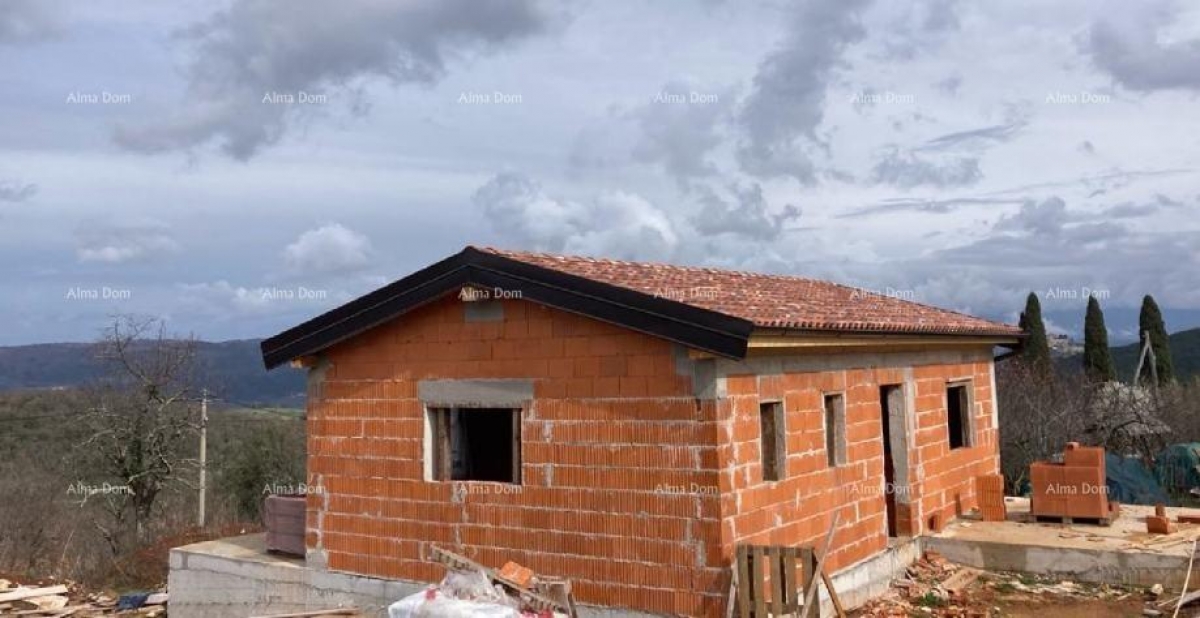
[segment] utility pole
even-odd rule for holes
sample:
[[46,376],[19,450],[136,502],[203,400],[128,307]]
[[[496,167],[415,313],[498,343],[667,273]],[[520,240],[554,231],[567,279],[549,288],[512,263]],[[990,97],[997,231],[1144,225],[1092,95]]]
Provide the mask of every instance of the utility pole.
[[198,525],[203,528],[206,522],[206,463],[207,459],[206,452],[206,436],[208,416],[207,411],[208,404],[207,389],[202,389],[200,433],[199,460],[199,476]]

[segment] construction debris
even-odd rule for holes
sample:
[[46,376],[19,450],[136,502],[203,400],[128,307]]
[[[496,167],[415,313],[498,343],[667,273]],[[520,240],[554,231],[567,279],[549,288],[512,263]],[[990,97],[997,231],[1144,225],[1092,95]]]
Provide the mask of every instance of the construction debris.
[[447,572],[442,582],[392,604],[388,609],[390,618],[409,618],[419,615],[465,616],[486,614],[491,618],[510,616],[517,618],[523,614],[532,614],[574,617],[576,613],[570,582],[564,579],[538,576],[529,569],[513,562],[507,562],[501,570],[490,569],[461,555],[430,545],[428,559],[446,566]]
[[[908,617],[912,616],[981,618],[1010,614],[1003,607],[1016,602],[1045,603],[1052,599],[1071,602],[1132,603],[1140,609],[1149,596],[1118,587],[1052,580],[1014,573],[995,573],[953,564],[936,552],[930,551],[906,570],[904,577],[893,581],[891,589],[883,596],[870,602],[855,614],[864,617]],[[1144,609],[1155,609],[1151,604]]]
[[127,595],[119,599],[107,595],[86,593],[70,582],[63,584],[27,586],[0,579],[0,616],[16,616],[66,618],[87,618],[101,616],[140,616],[148,618],[166,615],[166,605],[168,598],[166,593],[146,593],[138,595]]

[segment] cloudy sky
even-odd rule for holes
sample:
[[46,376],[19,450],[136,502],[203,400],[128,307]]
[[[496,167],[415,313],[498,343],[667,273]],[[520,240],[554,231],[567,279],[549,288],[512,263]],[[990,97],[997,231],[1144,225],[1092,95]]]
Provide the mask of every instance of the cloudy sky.
[[1141,295],[1154,293],[1174,330],[1200,325],[1200,6],[1181,2],[1014,1],[605,1],[371,0],[95,1],[3,0],[0,4],[0,241],[0,344],[92,339],[113,313],[164,316],[172,330],[214,340],[268,335],[472,244],[749,269],[826,278],[1012,322],[1028,291],[1041,293],[1052,330],[1078,332],[1088,292],[1100,295],[1115,339],[1131,339]]

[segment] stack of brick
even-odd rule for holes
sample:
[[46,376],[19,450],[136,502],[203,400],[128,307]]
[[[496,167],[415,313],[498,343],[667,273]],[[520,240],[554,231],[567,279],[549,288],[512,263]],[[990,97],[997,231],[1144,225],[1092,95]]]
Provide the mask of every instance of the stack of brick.
[[1051,517],[1063,519],[1093,519],[1107,525],[1119,515],[1119,504],[1108,499],[1106,480],[1105,453],[1103,447],[1084,447],[1073,441],[1065,446],[1062,463],[1046,462],[1034,462],[1029,469],[1032,488],[1031,510],[1034,517]]

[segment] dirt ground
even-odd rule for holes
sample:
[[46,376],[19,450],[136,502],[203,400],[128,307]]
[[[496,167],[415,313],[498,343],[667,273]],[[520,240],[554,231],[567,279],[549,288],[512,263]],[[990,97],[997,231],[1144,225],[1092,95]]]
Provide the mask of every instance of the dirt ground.
[[[932,551],[907,570],[905,577],[895,581],[889,593],[850,614],[858,618],[893,617],[938,617],[1089,618],[1123,618],[1133,616],[1170,616],[1174,609],[1173,598],[1149,589],[1087,584],[1048,579],[1013,573],[993,573],[954,565]],[[1183,607],[1180,616],[1200,616],[1200,605]]]

